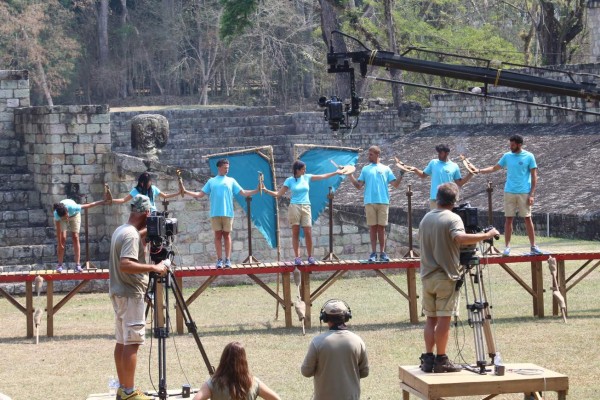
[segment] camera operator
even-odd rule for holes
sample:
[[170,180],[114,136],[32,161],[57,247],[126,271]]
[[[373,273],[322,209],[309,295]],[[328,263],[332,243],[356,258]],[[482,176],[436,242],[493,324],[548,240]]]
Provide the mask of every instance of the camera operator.
[[120,385],[117,394],[117,399],[138,400],[153,400],[135,388],[134,383],[138,347],[144,343],[145,337],[145,304],[144,299],[149,279],[149,272],[166,275],[167,269],[163,262],[155,265],[145,263],[144,245],[140,231],[145,230],[147,218],[150,213],[151,205],[149,198],[145,195],[137,194],[131,202],[131,211],[127,223],[118,227],[112,235],[111,242],[109,264],[109,293],[115,313],[115,331],[116,343],[114,351],[114,358]]
[[[420,273],[422,281],[422,303],[423,311],[427,318],[424,330],[425,352],[421,356],[421,369],[425,372],[456,372],[461,369],[451,363],[446,354],[446,349],[449,337],[451,317],[458,314],[458,306],[459,294],[457,283],[461,278],[462,270],[460,263],[460,255],[461,247],[472,245],[498,235],[498,231],[494,228],[486,232],[476,233],[465,233],[464,225],[460,216],[452,212],[459,194],[459,188],[454,182],[439,185],[436,197],[437,208],[427,213],[422,220],[419,227],[419,237],[421,253],[420,262]],[[438,354],[434,356],[434,348]]]

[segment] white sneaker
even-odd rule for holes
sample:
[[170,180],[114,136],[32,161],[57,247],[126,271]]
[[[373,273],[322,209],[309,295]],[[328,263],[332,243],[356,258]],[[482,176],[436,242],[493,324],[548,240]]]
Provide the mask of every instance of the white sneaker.
[[510,247],[506,247],[502,253],[503,256],[508,256],[510,255],[510,251],[511,251]]

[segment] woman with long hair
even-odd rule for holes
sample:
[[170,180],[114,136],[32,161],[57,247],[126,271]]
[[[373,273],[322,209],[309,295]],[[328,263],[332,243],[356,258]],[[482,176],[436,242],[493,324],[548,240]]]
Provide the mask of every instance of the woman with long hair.
[[295,258],[294,265],[302,265],[302,260],[299,253],[299,241],[300,227],[302,226],[304,233],[308,259],[307,260],[309,265],[315,264],[315,260],[312,254],[313,247],[312,242],[312,230],[311,207],[309,197],[310,182],[326,179],[343,173],[340,169],[330,173],[318,175],[306,174],[306,164],[298,159],[293,165],[293,175],[285,180],[283,185],[277,192],[262,188],[266,193],[276,198],[283,196],[289,189],[291,193],[291,198],[288,210],[288,220],[292,230],[292,244]]
[[172,198],[180,194],[180,192],[172,193],[165,193],[152,184],[152,177],[148,172],[144,172],[139,176],[137,184],[124,198],[111,200],[113,204],[120,204],[127,203],[137,195],[142,194],[146,196],[150,199],[151,207],[151,211],[156,211],[155,199],[158,198],[167,199]]
[[221,356],[219,364],[213,376],[206,381],[201,387],[198,393],[194,396],[193,400],[253,400],[259,397],[268,400],[280,400],[280,397],[271,389],[250,373],[244,347],[240,342],[231,342],[225,346]]

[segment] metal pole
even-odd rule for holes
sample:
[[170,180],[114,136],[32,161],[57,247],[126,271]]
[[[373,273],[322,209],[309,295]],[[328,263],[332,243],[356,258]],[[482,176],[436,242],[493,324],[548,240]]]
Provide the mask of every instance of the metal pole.
[[408,251],[403,258],[418,258],[419,254],[413,250],[413,245],[412,222],[412,204],[411,200],[413,193],[411,189],[411,185],[409,184],[406,192],[407,200],[407,207],[408,229]]
[[321,261],[328,261],[330,262],[339,261],[338,256],[334,254],[333,247],[333,203],[334,195],[331,185],[329,188],[329,192],[327,197],[329,201],[329,254],[324,257]]
[[249,254],[247,258],[241,264],[257,264],[261,262],[255,258],[252,253],[253,252],[252,247],[251,221],[251,203],[252,199],[250,195],[246,197],[247,213],[247,219],[248,241],[248,250]]

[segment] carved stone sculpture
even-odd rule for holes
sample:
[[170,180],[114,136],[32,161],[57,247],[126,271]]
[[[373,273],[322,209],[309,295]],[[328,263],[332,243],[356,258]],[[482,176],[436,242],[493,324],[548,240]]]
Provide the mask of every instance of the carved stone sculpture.
[[158,148],[159,149],[165,146],[168,140],[169,132],[169,124],[167,118],[161,115],[153,114],[141,114],[133,117],[131,124],[131,142],[132,148],[136,154],[142,157],[153,159],[157,159]]

